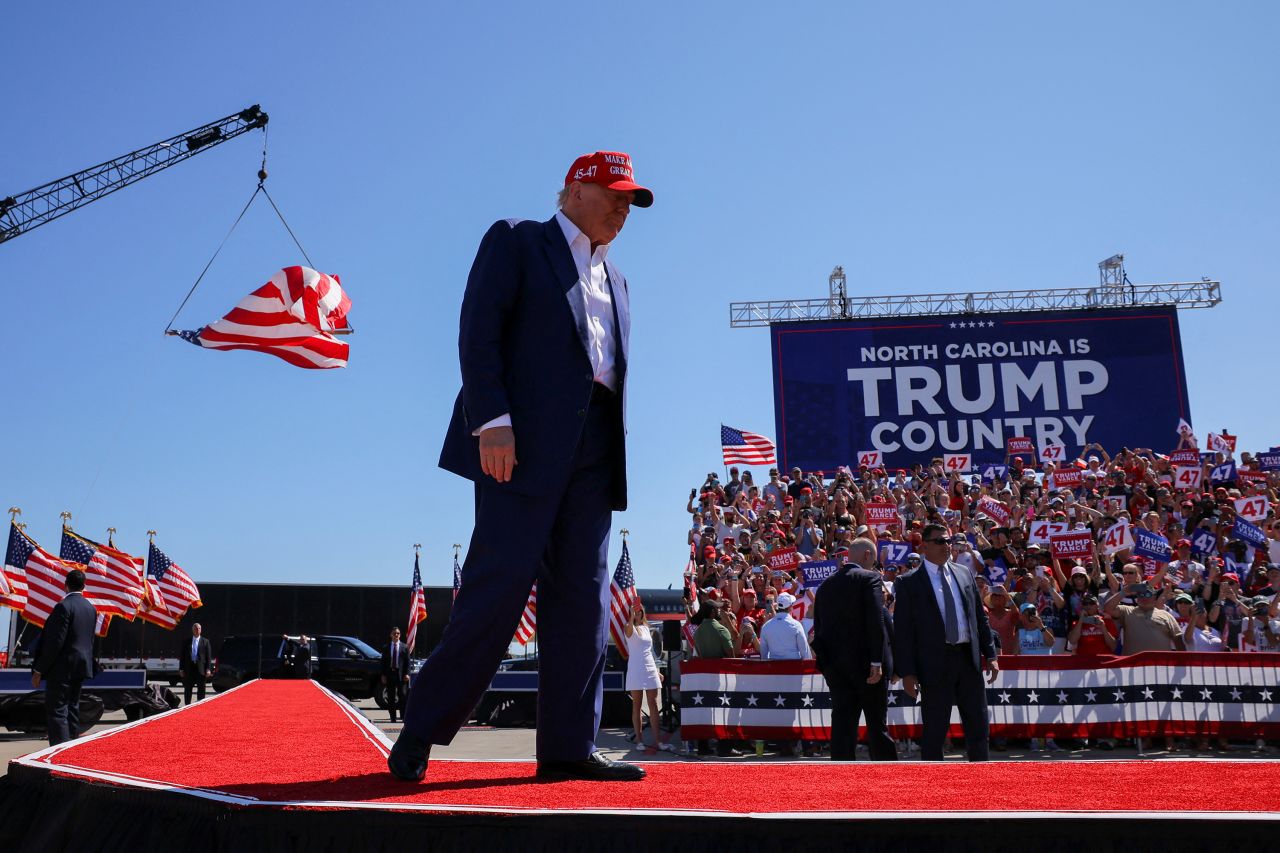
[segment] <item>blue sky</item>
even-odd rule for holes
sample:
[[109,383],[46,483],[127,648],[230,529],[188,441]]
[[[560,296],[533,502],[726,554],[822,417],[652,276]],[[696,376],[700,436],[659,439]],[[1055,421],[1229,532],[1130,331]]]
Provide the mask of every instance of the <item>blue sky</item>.
[[[153,527],[160,545],[199,580],[409,583],[413,543],[422,542],[426,583],[448,584],[452,542],[466,543],[471,527],[470,485],[434,467],[456,387],[456,310],[478,239],[494,219],[546,218],[571,158],[591,149],[628,150],[657,204],[634,212],[611,255],[630,279],[634,317],[630,412],[632,509],[622,515],[641,587],[679,581],[687,491],[718,465],[718,424],[773,432],[768,332],[728,328],[729,301],[824,295],[832,266],[843,263],[854,295],[1094,284],[1097,260],[1123,250],[1134,283],[1221,278],[1225,304],[1181,315],[1191,400],[1199,431],[1230,426],[1249,448],[1280,442],[1269,395],[1277,260],[1277,7],[1269,3],[887,4],[651,4],[613,14],[597,4],[221,3],[198,8],[146,2],[120,7],[87,3],[6,5],[7,67],[19,70],[0,119],[0,194],[15,193],[259,102],[270,115],[270,188],[320,269],[341,275],[354,301],[351,367],[309,373],[256,354],[204,352],[159,333],[254,186],[261,137],[247,135],[0,247],[8,408],[0,434],[7,457],[0,500],[21,506],[36,539],[54,544],[60,510],[90,537],[118,527],[118,544],[139,553]],[[267,207],[256,205],[179,319],[189,329],[215,319],[279,268],[301,260]]]

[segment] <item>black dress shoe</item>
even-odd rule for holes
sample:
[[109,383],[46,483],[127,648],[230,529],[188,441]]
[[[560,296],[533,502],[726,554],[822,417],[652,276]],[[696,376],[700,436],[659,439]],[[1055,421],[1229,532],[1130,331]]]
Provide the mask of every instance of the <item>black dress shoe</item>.
[[536,774],[538,779],[552,781],[575,780],[598,781],[638,781],[645,778],[646,772],[636,765],[609,760],[601,752],[595,752],[585,760],[577,761],[539,761]]
[[387,759],[388,767],[393,776],[404,781],[417,782],[424,778],[430,754],[430,745],[424,740],[406,730],[402,730]]

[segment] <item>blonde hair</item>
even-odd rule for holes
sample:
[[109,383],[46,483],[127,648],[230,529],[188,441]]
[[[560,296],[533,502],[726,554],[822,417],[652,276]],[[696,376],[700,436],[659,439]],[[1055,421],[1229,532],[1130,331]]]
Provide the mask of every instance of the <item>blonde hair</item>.
[[557,194],[557,208],[563,208],[566,201],[568,199],[571,186],[571,184],[563,187]]

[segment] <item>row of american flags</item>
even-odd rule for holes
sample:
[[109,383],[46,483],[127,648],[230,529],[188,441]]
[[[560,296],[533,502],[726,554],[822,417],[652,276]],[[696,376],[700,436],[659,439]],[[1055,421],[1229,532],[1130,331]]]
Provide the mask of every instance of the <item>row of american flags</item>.
[[57,557],[44,548],[15,521],[10,526],[3,570],[0,574],[0,605],[19,612],[27,622],[42,627],[56,605],[66,594],[65,579],[68,572],[77,568],[85,573],[86,584],[83,594],[95,607],[98,613],[97,634],[105,637],[112,619],[119,618],[132,622],[137,618],[172,631],[189,609],[201,607],[199,589],[189,575],[150,541],[146,559],[119,550],[111,540],[105,545],[78,534],[68,526],[63,527]]
[[[611,636],[623,657],[627,656],[625,629],[633,607],[640,604],[640,597],[636,589],[634,574],[628,548],[624,538],[620,558],[611,579],[609,624]],[[428,618],[418,556],[415,554],[413,577],[406,643],[411,653],[415,646],[418,624]],[[524,647],[536,637],[537,586],[534,582],[514,634],[514,641]],[[457,599],[463,583],[463,574],[455,553],[453,564],[453,600]]]

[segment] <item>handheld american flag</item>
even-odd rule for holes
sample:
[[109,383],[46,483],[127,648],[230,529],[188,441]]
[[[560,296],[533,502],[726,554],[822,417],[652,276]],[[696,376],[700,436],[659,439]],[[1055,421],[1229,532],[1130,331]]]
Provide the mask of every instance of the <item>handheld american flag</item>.
[[619,651],[624,658],[628,657],[625,631],[625,627],[630,620],[632,608],[640,604],[640,599],[635,587],[635,580],[626,540],[624,539],[620,558],[611,582],[610,633]]
[[151,543],[149,547],[146,565],[146,577],[150,586],[152,603],[139,609],[139,614],[144,620],[170,630],[174,629],[188,609],[202,607],[199,590],[187,573]]
[[198,330],[176,332],[184,340],[202,347],[222,350],[245,349],[274,355],[296,366],[314,369],[346,367],[350,347],[333,336],[332,332],[348,328],[346,317],[351,304],[336,275],[331,276],[306,267],[292,266],[281,270],[267,283],[245,298],[223,318]]
[[515,633],[515,640],[522,646],[527,645],[534,637],[536,630],[536,581],[533,586]]
[[721,440],[724,464],[764,465],[776,463],[775,446],[769,439],[763,436],[743,430],[739,430],[721,425]]
[[64,527],[58,556],[62,559],[83,564],[86,577],[86,585],[83,594],[95,607],[101,617],[119,616],[133,622],[145,595],[143,579],[143,561],[116,549],[94,542]]
[[414,650],[416,641],[418,624],[427,619],[428,614],[425,603],[425,597],[420,574],[419,557],[415,552],[413,578],[411,588],[411,603],[407,626],[406,644],[410,653]]

